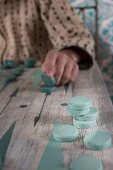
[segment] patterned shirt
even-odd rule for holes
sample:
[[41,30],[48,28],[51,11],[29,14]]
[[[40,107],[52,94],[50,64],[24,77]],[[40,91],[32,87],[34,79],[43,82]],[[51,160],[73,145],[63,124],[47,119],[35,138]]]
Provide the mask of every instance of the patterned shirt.
[[14,60],[18,62],[23,62],[27,57],[32,56],[36,57],[38,59],[43,61],[48,51],[53,48],[56,48],[60,50],[64,48],[73,47],[71,46],[77,47],[81,49],[87,53],[90,57],[94,57],[94,42],[90,33],[78,16],[75,11],[70,5],[70,3],[66,0],[0,0],[0,63],[7,59],[8,60]]

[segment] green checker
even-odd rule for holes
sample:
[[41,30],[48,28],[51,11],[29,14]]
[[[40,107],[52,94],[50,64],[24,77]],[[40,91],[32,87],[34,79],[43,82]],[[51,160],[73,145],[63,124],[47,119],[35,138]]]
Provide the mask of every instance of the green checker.
[[72,125],[68,125],[64,124],[65,125],[61,125],[55,126],[53,133],[53,135],[54,139],[59,141],[60,142],[67,142],[71,141],[76,140],[79,134],[77,128]]
[[74,117],[79,116],[86,115],[90,110],[90,108],[83,110],[79,111],[72,109],[68,107],[68,111],[71,112],[71,113]]
[[76,119],[82,121],[90,121],[97,120],[99,114],[98,113],[97,109],[93,107],[91,107],[89,112],[86,114],[82,116],[77,116],[76,114]]
[[13,60],[8,60],[8,62],[9,68],[13,68],[17,67],[17,63]]
[[91,105],[89,106],[84,106],[86,105],[79,107],[78,107],[75,105],[71,103],[68,103],[68,107],[72,108],[73,109],[78,111],[87,110],[91,107]]
[[103,166],[102,161],[92,157],[86,156],[80,156],[78,157],[74,160],[71,162],[70,167],[71,170],[103,170]]
[[13,60],[5,60],[3,63],[4,68],[10,68],[8,69],[13,68],[17,67],[17,63]]
[[92,121],[81,121],[75,120],[73,117],[73,125],[78,128],[92,128],[97,126],[96,120]]
[[89,97],[85,96],[77,96],[73,97],[67,102],[70,103],[75,106],[79,109],[83,109],[85,107],[89,107],[93,104],[92,103]]
[[98,150],[96,151],[100,150],[103,150],[108,148],[111,147],[112,143],[112,139],[110,135],[108,133],[101,131],[93,131],[95,132],[91,132],[84,137],[84,143],[86,147],[93,150]]
[[41,85],[40,87],[40,91],[44,93],[50,93],[55,91],[56,89],[56,87],[55,86],[51,87],[49,87],[45,85]]
[[26,59],[24,64],[26,68],[31,68],[35,67],[36,61],[36,59],[32,57],[30,57]]
[[44,82],[44,83],[47,84],[45,85],[50,87],[55,86],[56,82],[55,78],[53,77],[48,76],[46,73],[42,73],[41,78]]

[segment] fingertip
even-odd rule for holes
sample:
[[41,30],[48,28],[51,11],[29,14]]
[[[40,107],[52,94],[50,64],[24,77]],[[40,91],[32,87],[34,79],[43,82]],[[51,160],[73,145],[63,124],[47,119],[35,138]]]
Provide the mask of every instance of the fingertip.
[[50,77],[52,77],[53,76],[53,72],[51,71],[49,71],[47,72]]

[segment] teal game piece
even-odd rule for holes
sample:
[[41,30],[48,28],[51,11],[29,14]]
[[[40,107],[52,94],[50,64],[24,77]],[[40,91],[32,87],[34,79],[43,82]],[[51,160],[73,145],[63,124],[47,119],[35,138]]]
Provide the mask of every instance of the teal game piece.
[[41,76],[42,81],[44,82],[46,86],[51,87],[55,86],[56,82],[55,78],[53,77],[48,76],[47,74],[43,72]]
[[90,108],[92,105],[92,103],[89,97],[85,96],[74,96],[76,97],[72,97],[68,102],[67,109],[68,111],[73,117],[86,115],[90,110]]
[[78,117],[76,114],[76,118],[77,120],[86,121],[92,121],[97,119],[99,114],[98,113],[97,109],[93,107],[91,107],[89,112],[86,114],[82,116],[79,115]]
[[97,126],[96,120],[92,121],[81,121],[75,120],[73,117],[73,125],[78,128],[92,128]]
[[71,115],[75,117],[78,116],[82,116],[87,114],[90,110],[90,108],[83,110],[75,110],[72,108],[69,107],[71,106],[67,106],[68,111]]
[[65,124],[63,125],[59,125],[55,126],[54,130],[53,131],[53,136],[55,140],[62,142],[67,142],[71,141],[76,140],[79,134],[77,128],[72,125],[69,125]]
[[24,64],[26,68],[31,68],[35,67],[36,61],[37,60],[33,57],[30,57],[26,59],[24,63]]
[[13,68],[17,67],[17,63],[13,60],[8,60],[8,66],[9,68]]
[[17,63],[13,60],[5,60],[3,63],[4,68],[8,69],[17,67]]
[[100,150],[103,150],[108,148],[111,147],[112,143],[112,139],[110,135],[108,133],[101,131],[93,131],[95,132],[91,132],[84,137],[84,143],[86,147],[93,150],[98,150],[96,151]]
[[0,140],[0,157],[2,160],[2,165],[4,162],[5,158],[8,147],[11,139],[12,135],[15,125],[16,121],[15,123],[11,125],[11,126],[8,130]]
[[80,156],[78,157],[70,163],[70,169],[73,170],[103,170],[103,166],[102,161],[92,157],[86,156]]
[[50,93],[54,91],[55,91],[56,87],[55,86],[51,87],[47,86],[44,84],[45,85],[40,85],[40,91],[43,93]]
[[8,67],[9,69],[8,60],[4,60],[6,61],[3,61],[3,67],[7,69]]
[[84,109],[86,108],[86,110],[88,106],[89,108],[92,104],[92,103],[89,97],[87,96],[74,96],[76,97],[72,97],[69,101],[68,103],[70,103],[76,107],[77,108],[79,109],[77,110],[81,109],[79,110]]

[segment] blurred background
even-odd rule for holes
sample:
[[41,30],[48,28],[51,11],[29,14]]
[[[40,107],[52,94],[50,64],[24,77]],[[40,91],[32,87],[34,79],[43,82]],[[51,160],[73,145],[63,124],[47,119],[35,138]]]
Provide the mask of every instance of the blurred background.
[[69,1],[73,7],[74,7],[76,12],[79,14],[86,25],[93,35],[96,41],[95,40],[96,44],[97,48],[96,47],[97,58],[97,62],[98,62],[102,72],[105,82],[109,92],[110,96],[113,102],[113,99],[113,56],[113,0],[69,0]]

